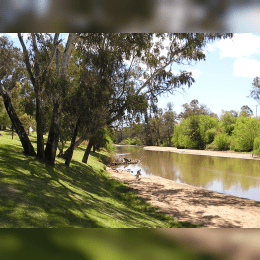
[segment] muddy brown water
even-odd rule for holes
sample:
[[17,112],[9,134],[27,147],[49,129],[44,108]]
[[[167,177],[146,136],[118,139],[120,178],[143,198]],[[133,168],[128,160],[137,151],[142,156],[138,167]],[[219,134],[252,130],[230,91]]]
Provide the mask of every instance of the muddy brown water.
[[146,158],[139,164],[117,167],[120,169],[128,170],[130,174],[136,174],[139,169],[141,169],[142,176],[159,176],[163,178],[209,190],[260,201],[260,161],[243,159],[219,157],[173,153],[173,152],[150,151],[144,150],[140,147],[128,146],[117,146],[116,151],[118,158],[139,159],[143,156]]

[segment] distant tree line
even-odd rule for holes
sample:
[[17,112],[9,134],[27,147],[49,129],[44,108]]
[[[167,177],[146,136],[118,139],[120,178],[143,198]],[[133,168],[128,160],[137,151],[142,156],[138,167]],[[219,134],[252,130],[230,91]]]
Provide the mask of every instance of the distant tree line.
[[[205,105],[200,105],[198,100],[193,100],[188,104],[182,104],[183,110],[178,116],[172,109],[173,103],[167,104],[167,108],[164,112],[161,108],[157,110],[153,114],[149,114],[148,119],[138,123],[134,123],[130,126],[122,128],[115,132],[115,142],[123,144],[151,145],[166,146],[173,146],[179,149],[185,148],[194,149],[230,150],[252,152],[260,154],[260,119],[252,117],[254,112],[246,105],[242,106],[240,111],[230,110],[232,111],[222,111],[219,119],[216,113],[211,112]],[[169,134],[171,139],[169,140]]]

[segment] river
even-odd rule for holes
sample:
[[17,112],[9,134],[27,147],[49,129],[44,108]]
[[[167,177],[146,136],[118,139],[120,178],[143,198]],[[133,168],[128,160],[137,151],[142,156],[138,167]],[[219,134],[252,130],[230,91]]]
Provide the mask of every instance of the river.
[[255,160],[207,156],[201,155],[180,154],[171,152],[151,151],[143,150],[142,147],[126,146],[117,146],[116,150],[117,156],[123,158],[139,159],[144,155],[144,160],[139,164],[117,167],[121,169],[129,170],[129,174],[136,174],[137,170],[141,169],[142,176],[159,176],[176,182],[190,185],[205,189],[249,199],[260,201],[260,162]]

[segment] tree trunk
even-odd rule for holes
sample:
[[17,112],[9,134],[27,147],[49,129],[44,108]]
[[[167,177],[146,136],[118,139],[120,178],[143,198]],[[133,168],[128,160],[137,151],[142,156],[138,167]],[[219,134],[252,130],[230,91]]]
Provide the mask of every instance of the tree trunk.
[[41,159],[44,159],[44,146],[43,131],[44,127],[43,126],[43,117],[42,110],[40,102],[41,102],[39,97],[38,90],[38,86],[35,90],[36,95],[36,114],[37,132],[37,157]]
[[54,99],[53,112],[52,119],[48,137],[48,139],[45,151],[45,159],[50,165],[54,166],[54,163],[56,155],[57,148],[59,140],[59,136],[61,121],[61,103],[58,96]]
[[12,123],[12,139],[13,141],[14,131],[14,127]]
[[[85,139],[82,135],[76,142],[75,141],[74,148],[73,147],[74,151]],[[65,159],[67,159],[68,156],[70,151],[69,152],[69,147],[64,153],[59,156]]]
[[93,145],[93,143],[92,139],[90,139],[84,155],[82,161],[83,163],[87,163],[90,152]]
[[13,126],[15,128],[16,132],[18,135],[22,144],[24,150],[24,154],[31,156],[35,156],[36,154],[31,142],[28,137],[24,128],[17,115],[14,109],[10,98],[8,94],[4,89],[1,83],[0,84],[0,92],[2,96],[4,101],[5,107],[10,118]]
[[80,119],[78,119],[76,125],[75,130],[74,128],[74,133],[72,138],[70,147],[67,149],[69,150],[68,155],[65,162],[66,165],[69,166],[73,155],[74,148],[75,142],[78,132],[80,124]]
[[96,149],[96,145],[94,143],[93,147],[93,151],[95,154]]

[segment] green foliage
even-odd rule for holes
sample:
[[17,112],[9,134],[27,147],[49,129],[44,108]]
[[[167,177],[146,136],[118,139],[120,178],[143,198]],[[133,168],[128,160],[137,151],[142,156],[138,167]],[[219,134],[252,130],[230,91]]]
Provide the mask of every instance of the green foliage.
[[257,136],[254,140],[253,153],[253,154],[257,154],[260,155],[260,135],[258,138]]
[[235,126],[233,133],[235,140],[235,150],[242,151],[253,151],[254,141],[256,137],[260,136],[260,122],[256,118],[244,117],[239,117]]
[[230,150],[235,150],[235,144],[236,140],[234,135],[233,135],[231,136],[230,137]]
[[228,134],[226,133],[222,133],[217,135],[216,135],[213,143],[214,143],[216,149],[219,150],[229,150],[230,146],[230,138]]
[[114,144],[113,146],[113,143],[112,138],[108,135],[106,135],[105,139],[106,137],[106,143],[105,147],[109,153],[110,152],[115,151],[116,148]]
[[203,140],[204,144],[208,144],[212,142],[214,137],[215,132],[213,131],[216,131],[216,127],[218,126],[219,122],[217,118],[212,116],[206,115],[199,115],[199,121],[200,133]]
[[27,131],[28,131],[31,126],[34,130],[36,128],[36,124],[35,120],[32,119],[32,117],[28,116],[26,113],[24,114],[19,118],[26,132]]
[[175,147],[179,147],[179,141],[178,141],[180,133],[181,133],[181,125],[176,125],[174,129],[174,133],[171,139],[172,142]]
[[128,138],[120,143],[122,145],[137,145],[141,146],[142,145],[142,141],[138,138],[136,137],[132,137],[134,138]]
[[214,139],[216,132],[216,128],[210,128],[212,129],[208,129],[205,133],[205,139],[204,139],[206,144],[209,144],[213,142],[214,140]]
[[236,117],[229,112],[230,111],[225,111],[225,112],[221,119],[220,126],[223,127],[224,131],[229,135],[231,135],[234,129],[237,119],[237,117]]
[[113,144],[114,134],[109,128],[105,127],[105,128],[99,130],[98,134],[94,141],[95,148],[99,150],[99,148],[104,147],[108,152],[112,152],[115,151],[115,147],[116,148]]
[[212,141],[212,137],[214,130],[209,131],[210,129],[215,128],[218,124],[218,120],[214,117],[212,117],[208,115],[194,115],[182,120],[182,121],[180,125],[176,127],[172,139],[174,146],[179,147],[198,149],[204,149],[206,145]]

